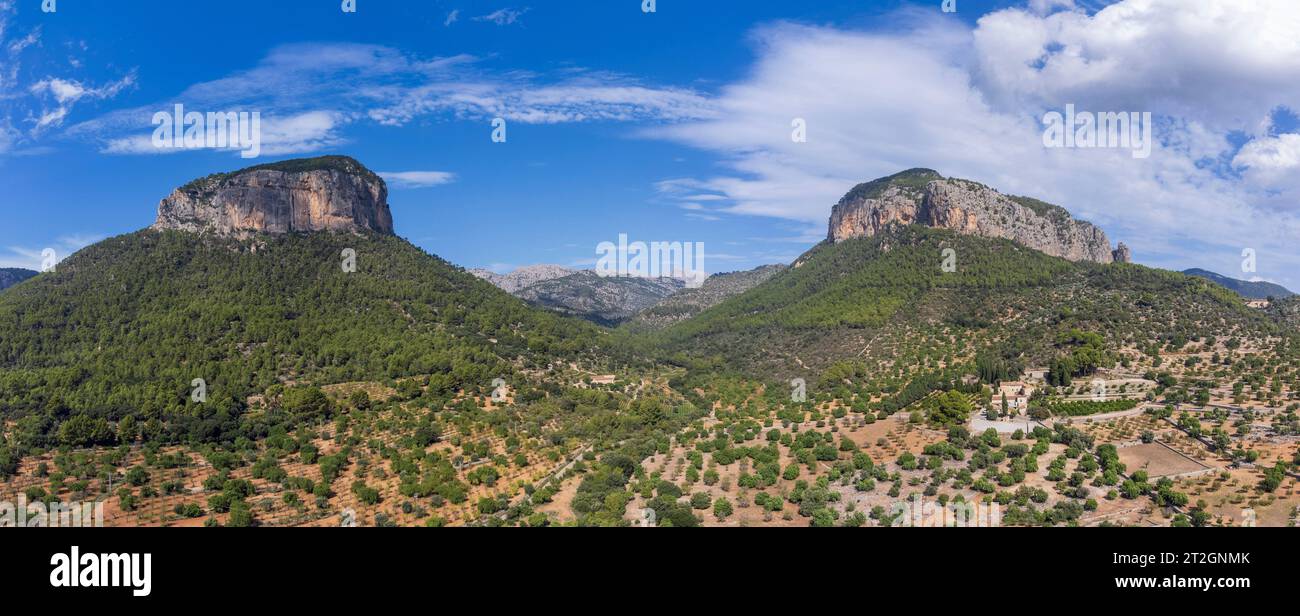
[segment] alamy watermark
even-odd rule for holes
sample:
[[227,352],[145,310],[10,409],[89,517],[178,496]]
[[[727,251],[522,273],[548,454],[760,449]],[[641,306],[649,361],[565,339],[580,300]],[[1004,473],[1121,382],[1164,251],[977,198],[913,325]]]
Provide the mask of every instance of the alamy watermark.
[[955,249],[951,248],[944,248],[941,252],[941,257],[942,259],[940,268],[943,273],[955,273],[957,270],[957,254]]
[[152,116],[152,124],[156,126],[152,137],[152,145],[159,149],[240,149],[240,156],[246,159],[259,157],[261,152],[261,123],[260,112],[232,111],[203,113],[195,111],[185,112],[183,104],[176,104],[171,112],[159,111]]
[[81,553],[79,546],[73,545],[68,551],[52,554],[49,563],[52,567],[49,577],[49,584],[55,588],[130,588],[134,597],[145,597],[151,595],[151,553]]
[[982,502],[978,503],[950,501],[946,504],[926,500],[920,494],[913,494],[909,500],[895,503],[889,510],[893,527],[996,527],[1001,526],[1002,515],[1000,505],[995,502]]
[[806,379],[796,377],[790,381],[791,387],[791,403],[803,403],[807,401],[807,394]]
[[1043,145],[1050,148],[1105,148],[1130,149],[1133,159],[1144,159],[1150,156],[1152,149],[1152,112],[1100,112],[1076,111],[1074,104],[1067,104],[1064,115],[1056,111],[1047,112],[1042,119],[1044,126]]
[[199,404],[205,404],[207,401],[207,397],[208,391],[206,381],[201,378],[196,378],[191,381],[191,395],[190,397],[193,402]]
[[491,399],[494,404],[499,404],[507,401],[508,397],[508,390],[506,380],[500,377],[492,379],[492,384],[493,390],[491,394]]
[[29,527],[50,527],[57,528],[90,527],[100,528],[104,526],[104,503],[99,501],[70,503],[55,502],[47,503],[40,501],[28,503],[25,495],[19,494],[17,503],[6,501],[0,501],[0,528]]
[[596,247],[598,258],[595,270],[597,275],[603,277],[674,278],[683,280],[688,288],[699,288],[707,277],[704,266],[704,244],[700,242],[629,242],[627,234],[619,234],[617,243],[603,242]]

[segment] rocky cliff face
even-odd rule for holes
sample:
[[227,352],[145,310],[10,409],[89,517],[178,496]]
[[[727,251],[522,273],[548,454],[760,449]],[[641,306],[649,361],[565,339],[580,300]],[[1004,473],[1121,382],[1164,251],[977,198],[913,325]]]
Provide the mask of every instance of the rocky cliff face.
[[387,188],[382,179],[350,157],[333,156],[286,161],[203,178],[179,188],[160,203],[154,229],[241,236],[253,233],[277,234],[324,231],[368,231],[393,234],[393,223],[387,200]]
[[1092,224],[1074,219],[1062,208],[1029,198],[1007,196],[976,182],[944,177],[932,170],[914,169],[854,187],[833,209],[830,221],[828,240],[838,242],[853,238],[873,236],[892,224],[916,224],[952,230],[962,234],[1008,239],[1050,255],[1072,260],[1105,263],[1131,259],[1126,245],[1113,250],[1104,232]]

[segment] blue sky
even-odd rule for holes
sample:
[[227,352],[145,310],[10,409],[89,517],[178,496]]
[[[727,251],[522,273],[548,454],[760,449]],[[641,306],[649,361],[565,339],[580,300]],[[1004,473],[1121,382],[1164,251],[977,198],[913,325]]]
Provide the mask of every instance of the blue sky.
[[[356,14],[344,14],[337,1],[58,2],[56,13],[41,13],[39,0],[0,0],[0,266],[35,265],[44,246],[66,253],[90,241],[148,226],[160,198],[191,178],[272,160],[334,153],[349,154],[378,172],[443,178],[429,186],[389,181],[397,233],[457,264],[501,270],[532,263],[590,266],[598,243],[627,232],[632,239],[704,242],[712,273],[790,261],[822,237],[831,205],[855,183],[918,165],[1062,204],[1133,247],[1138,262],[1169,268],[1202,267],[1240,278],[1260,277],[1300,288],[1300,260],[1295,249],[1300,138],[1292,109],[1300,108],[1300,49],[1300,10],[1294,2],[1262,0],[1258,9],[1236,13],[1228,0],[1101,0],[957,1],[957,13],[945,14],[934,1],[658,1],[655,14],[642,13],[640,0],[543,1],[359,0]],[[255,161],[212,149],[163,154],[131,146],[151,134],[150,116],[179,102],[199,111],[260,110],[265,122],[263,155]],[[1044,149],[1038,117],[1071,102],[1083,109],[1153,111],[1160,143],[1150,160],[1136,161],[1125,152]],[[807,120],[808,143],[790,142],[791,118]],[[508,119],[508,142],[491,143],[493,117]],[[1240,271],[1244,249],[1256,250],[1257,272]]]

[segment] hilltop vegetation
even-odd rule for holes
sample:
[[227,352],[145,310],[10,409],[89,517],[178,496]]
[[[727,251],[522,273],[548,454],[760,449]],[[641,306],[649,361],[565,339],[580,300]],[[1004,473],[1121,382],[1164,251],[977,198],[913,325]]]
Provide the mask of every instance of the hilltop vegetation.
[[257,165],[234,171],[211,174],[194,180],[180,187],[179,191],[194,191],[203,193],[225,180],[245,173],[257,171],[277,171],[287,173],[298,173],[322,170],[357,175],[376,183],[383,183],[378,175],[353,158],[346,156],[331,155],[304,159],[293,159]]

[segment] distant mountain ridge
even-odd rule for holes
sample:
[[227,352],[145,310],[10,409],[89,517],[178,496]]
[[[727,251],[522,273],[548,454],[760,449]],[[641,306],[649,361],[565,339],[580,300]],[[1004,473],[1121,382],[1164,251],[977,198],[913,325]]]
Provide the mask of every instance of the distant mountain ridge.
[[631,323],[639,329],[661,329],[689,319],[710,308],[730,298],[741,294],[765,282],[774,276],[787,270],[789,266],[782,264],[772,264],[745,271],[715,274],[706,279],[699,289],[683,289],[663,299],[635,316]]
[[562,314],[578,317],[606,326],[618,325],[684,288],[684,281],[673,278],[603,277],[590,270],[575,270],[556,265],[533,265],[519,268],[507,274],[499,274],[482,269],[470,270],[471,273],[530,303]]
[[874,236],[893,224],[918,224],[993,239],[1008,239],[1046,254],[1074,261],[1088,261],[1100,263],[1131,262],[1131,250],[1122,243],[1113,249],[1105,233],[1093,224],[1073,219],[1068,211],[1058,206],[1027,197],[1008,196],[976,182],[946,177],[931,169],[912,169],[856,186],[833,207],[827,240],[838,243],[849,239]]
[[602,277],[592,270],[582,270],[571,275],[542,281],[520,290],[514,295],[535,305],[545,307],[563,314],[579,317],[602,325],[613,326],[628,320],[647,308],[680,291],[685,287],[684,281],[674,278],[654,278],[619,276]]
[[0,291],[38,275],[36,271],[19,268],[0,268]]
[[551,279],[560,278],[574,274],[577,270],[558,265],[545,264],[520,267],[506,274],[500,274],[484,269],[471,269],[470,273],[495,285],[503,290],[513,294],[532,285]]
[[1232,278],[1206,270],[1195,268],[1183,270],[1182,273],[1206,279],[1236,292],[1243,297],[1250,299],[1266,299],[1270,298],[1281,299],[1291,297],[1296,294],[1280,285],[1264,281],[1246,281]]

